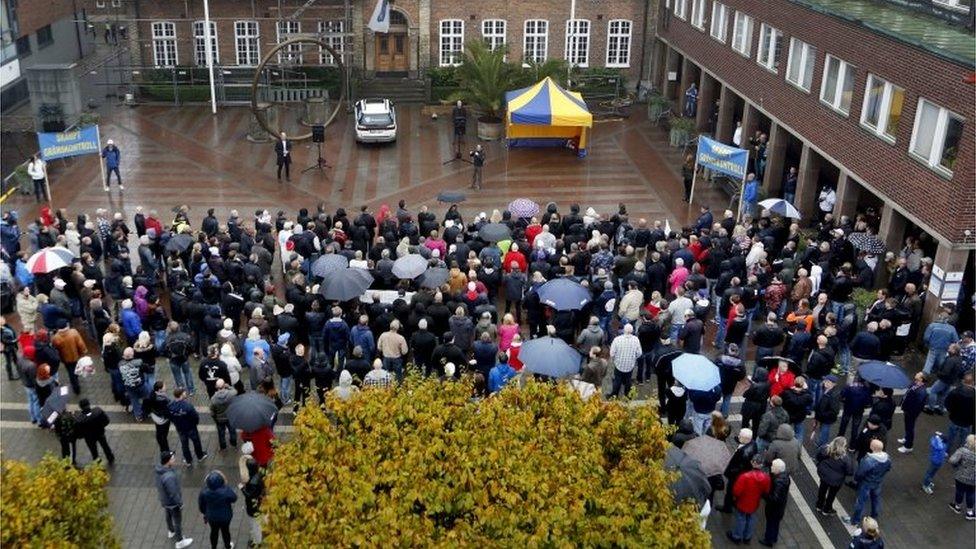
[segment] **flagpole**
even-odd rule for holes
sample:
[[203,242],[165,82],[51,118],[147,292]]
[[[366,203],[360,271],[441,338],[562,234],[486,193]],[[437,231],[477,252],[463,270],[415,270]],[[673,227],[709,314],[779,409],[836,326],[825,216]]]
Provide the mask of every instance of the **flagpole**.
[[570,19],[568,27],[567,50],[566,55],[568,63],[567,64],[567,88],[571,88],[571,77],[573,52],[575,48],[573,41],[576,31],[576,0],[571,0],[571,6]]
[[96,131],[96,135],[98,143],[98,160],[100,168],[102,182],[103,186],[107,186],[107,181],[106,176],[104,162],[101,157],[102,149],[103,151],[100,136],[100,128],[96,123],[95,127]]
[[699,164],[698,163],[697,154],[693,166],[693,178],[688,200],[688,204],[691,205],[693,202],[694,192],[695,190],[698,171]]
[[742,207],[745,188],[746,180],[746,175],[744,174],[742,178],[742,183],[740,187],[739,199],[738,204],[737,221],[741,223],[742,217]]
[[45,187],[47,195],[49,207],[53,210],[53,197],[51,193],[50,186],[49,177],[47,167],[47,163],[42,160],[42,162],[44,173]]
[[209,0],[204,0],[205,43],[206,61],[208,68],[212,114],[216,114],[217,110],[217,106],[215,92],[214,73],[212,43],[211,24],[209,13]]

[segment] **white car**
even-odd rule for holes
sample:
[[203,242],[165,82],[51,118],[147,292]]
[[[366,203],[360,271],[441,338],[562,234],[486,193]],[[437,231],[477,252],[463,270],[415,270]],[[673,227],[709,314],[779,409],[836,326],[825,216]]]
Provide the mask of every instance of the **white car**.
[[397,135],[396,112],[393,103],[386,99],[362,99],[355,104],[356,125],[355,130],[357,141],[363,143],[378,143],[395,142]]

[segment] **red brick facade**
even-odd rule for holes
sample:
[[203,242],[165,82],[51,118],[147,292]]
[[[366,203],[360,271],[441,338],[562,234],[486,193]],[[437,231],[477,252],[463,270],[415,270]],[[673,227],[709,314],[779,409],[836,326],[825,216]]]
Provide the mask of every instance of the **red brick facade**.
[[71,0],[33,0],[25,1],[18,2],[16,14],[18,25],[18,37],[36,33],[38,29],[66,17],[70,17],[73,13]]
[[[964,229],[973,229],[976,212],[974,205],[974,85],[965,81],[973,74],[973,67],[957,63],[829,15],[817,13],[786,0],[724,0],[729,10],[728,41],[724,44],[708,36],[713,0],[706,0],[704,33],[671,14],[668,25],[659,25],[658,37],[761,109],[838,162],[857,179],[878,190],[883,200],[892,200],[952,242],[962,242]],[[964,130],[951,180],[935,172],[908,154],[920,96],[965,117]],[[904,106],[893,145],[869,132],[860,125],[862,106],[869,72],[905,89]],[[856,68],[849,116],[843,116],[819,101],[825,54],[842,59]],[[784,80],[791,36],[817,47],[811,93],[806,93]],[[779,73],[771,73],[756,62],[761,23],[772,25],[783,33]],[[744,57],[730,47],[735,12],[741,10],[754,18],[750,59]]]

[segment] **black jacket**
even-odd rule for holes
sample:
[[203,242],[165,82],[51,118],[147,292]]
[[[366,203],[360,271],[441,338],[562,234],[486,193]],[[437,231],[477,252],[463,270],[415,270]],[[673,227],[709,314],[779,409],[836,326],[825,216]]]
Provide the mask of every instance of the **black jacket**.
[[949,419],[953,424],[964,427],[972,427],[974,424],[974,419],[976,403],[976,390],[972,386],[960,385],[949,392],[945,400],[945,404]]
[[831,388],[831,390],[824,392],[814,408],[814,418],[820,425],[831,425],[836,422],[841,409],[840,396],[840,391],[838,387]]
[[743,394],[744,401],[742,405],[741,412],[743,419],[759,418],[766,411],[767,403],[770,393],[770,384],[766,381],[754,382]]
[[892,426],[892,421],[896,406],[892,398],[887,398],[883,397],[877,399],[874,403],[869,413],[871,415],[877,415],[881,418],[882,422],[886,429],[890,430]]
[[830,457],[827,451],[829,445],[825,445],[816,452],[815,459],[817,466],[817,471],[821,482],[829,486],[837,487],[843,485],[845,478],[853,474],[854,467],[849,455],[844,455],[836,458]]
[[754,440],[736,449],[727,465],[723,474],[729,480],[728,487],[738,478],[738,476],[752,468],[751,462],[753,458],[758,452],[758,447]]
[[785,514],[787,503],[789,499],[789,491],[791,480],[787,472],[783,472],[772,476],[771,490],[765,495],[766,503],[766,517],[781,517]]
[[104,436],[106,427],[109,425],[110,421],[106,413],[99,407],[93,407],[87,412],[80,412],[76,415],[78,432],[80,436],[85,439],[97,439]]
[[802,422],[806,416],[807,410],[813,403],[813,397],[809,390],[798,391],[794,389],[781,392],[782,405],[789,415],[789,423],[794,424]]

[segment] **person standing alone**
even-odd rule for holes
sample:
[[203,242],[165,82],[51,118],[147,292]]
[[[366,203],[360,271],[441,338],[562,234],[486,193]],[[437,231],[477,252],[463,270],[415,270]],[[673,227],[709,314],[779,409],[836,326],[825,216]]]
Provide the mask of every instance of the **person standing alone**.
[[36,200],[39,203],[49,199],[46,190],[46,163],[36,155],[33,155],[27,165],[27,172],[33,183],[33,187]]
[[290,170],[292,146],[292,142],[288,140],[285,132],[280,132],[280,138],[275,142],[275,147],[277,167],[277,178],[280,182],[281,178],[282,168],[284,168],[286,180],[290,182]]
[[485,164],[485,154],[481,145],[482,144],[478,144],[475,149],[469,153],[473,167],[472,181],[471,188],[480,190],[483,181],[482,176],[483,168]]
[[160,462],[155,468],[155,481],[159,499],[165,513],[167,528],[167,536],[171,539],[176,537],[175,548],[182,549],[192,544],[193,538],[184,538],[182,534],[182,495],[180,481],[175,469],[176,463],[175,454],[170,451],[163,451],[160,455]]
[[115,145],[113,140],[109,139],[106,146],[102,151],[101,156],[105,159],[106,177],[104,188],[106,192],[110,190],[111,175],[114,172],[117,178],[117,183],[120,191],[124,190],[119,170],[121,153],[119,148]]

